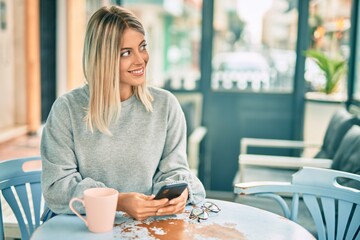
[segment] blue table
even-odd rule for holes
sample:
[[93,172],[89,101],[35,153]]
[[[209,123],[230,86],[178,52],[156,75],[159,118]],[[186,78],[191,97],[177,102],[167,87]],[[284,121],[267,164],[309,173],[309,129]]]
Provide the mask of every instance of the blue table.
[[214,216],[210,216],[208,220],[198,222],[188,218],[191,209],[187,208],[186,212],[182,214],[163,217],[150,218],[144,221],[137,221],[125,216],[121,213],[117,213],[115,225],[112,232],[97,234],[89,232],[83,221],[73,215],[59,215],[51,219],[38,228],[30,239],[35,240],[51,239],[52,240],[75,239],[79,240],[84,239],[88,240],[125,239],[184,239],[188,240],[193,239],[233,239],[260,240],[258,239],[275,240],[314,240],[315,238],[305,229],[301,226],[281,216],[256,208],[236,203],[210,199],[208,200],[216,204],[221,208],[221,212]]

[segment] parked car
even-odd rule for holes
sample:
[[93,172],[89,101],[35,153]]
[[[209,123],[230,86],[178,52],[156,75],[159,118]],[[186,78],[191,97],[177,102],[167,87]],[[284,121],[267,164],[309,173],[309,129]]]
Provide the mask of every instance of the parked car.
[[270,87],[271,73],[271,69],[266,58],[261,54],[257,52],[248,52],[242,51],[240,52],[225,52],[216,54],[212,62],[213,67],[212,84],[212,89],[224,89],[228,90],[232,89],[247,90],[257,91],[264,90],[268,90]]

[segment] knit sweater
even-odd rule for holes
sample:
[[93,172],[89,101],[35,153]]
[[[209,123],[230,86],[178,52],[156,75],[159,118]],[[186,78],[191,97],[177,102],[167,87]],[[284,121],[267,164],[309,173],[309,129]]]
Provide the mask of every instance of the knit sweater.
[[150,92],[154,98],[153,104],[153,112],[148,112],[138,98],[134,95],[121,103],[121,114],[118,121],[110,125],[111,137],[96,130],[92,133],[87,127],[84,119],[89,101],[89,90],[87,84],[58,98],[53,105],[43,130],[41,142],[41,151],[43,167],[42,184],[43,195],[48,206],[54,213],[72,213],[68,206],[70,199],[74,197],[82,197],[85,189],[96,187],[107,187],[114,188],[121,192],[139,192],[147,195],[155,194],[162,185],[173,182],[183,181],[188,183],[189,197],[188,203],[197,203],[205,199],[205,190],[198,178],[189,170],[186,152],[186,125],[184,115],[176,98],[169,92],[162,89],[151,87]]

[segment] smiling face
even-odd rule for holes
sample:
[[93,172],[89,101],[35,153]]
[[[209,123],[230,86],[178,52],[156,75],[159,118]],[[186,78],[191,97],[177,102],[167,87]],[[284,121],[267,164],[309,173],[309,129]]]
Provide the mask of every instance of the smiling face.
[[123,34],[123,40],[121,45],[120,66],[120,78],[121,100],[125,100],[133,94],[132,89],[133,86],[138,86],[144,83],[146,76],[146,68],[149,57],[146,47],[146,42],[143,34],[137,31],[127,27]]

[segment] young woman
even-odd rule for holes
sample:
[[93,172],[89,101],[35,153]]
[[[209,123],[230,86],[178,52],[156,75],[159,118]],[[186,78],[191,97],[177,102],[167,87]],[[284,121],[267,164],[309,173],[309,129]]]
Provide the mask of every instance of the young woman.
[[[188,166],[186,152],[186,127],[184,115],[175,97],[168,91],[146,85],[146,69],[149,59],[143,26],[135,15],[126,9],[117,6],[103,7],[93,14],[88,24],[85,39],[83,59],[83,68],[86,81],[85,85],[62,96],[55,101],[44,128],[41,143],[41,151],[43,163],[42,187],[45,200],[49,208],[55,213],[72,213],[67,205],[72,197],[81,197],[87,188],[110,187],[119,190],[117,211],[123,211],[140,221],[150,216],[174,214],[183,212],[187,203],[198,203],[204,199],[205,193],[203,186],[197,177],[192,174]],[[178,197],[171,200],[166,199],[154,200],[154,195],[162,185],[174,182],[187,182],[189,187]]]

